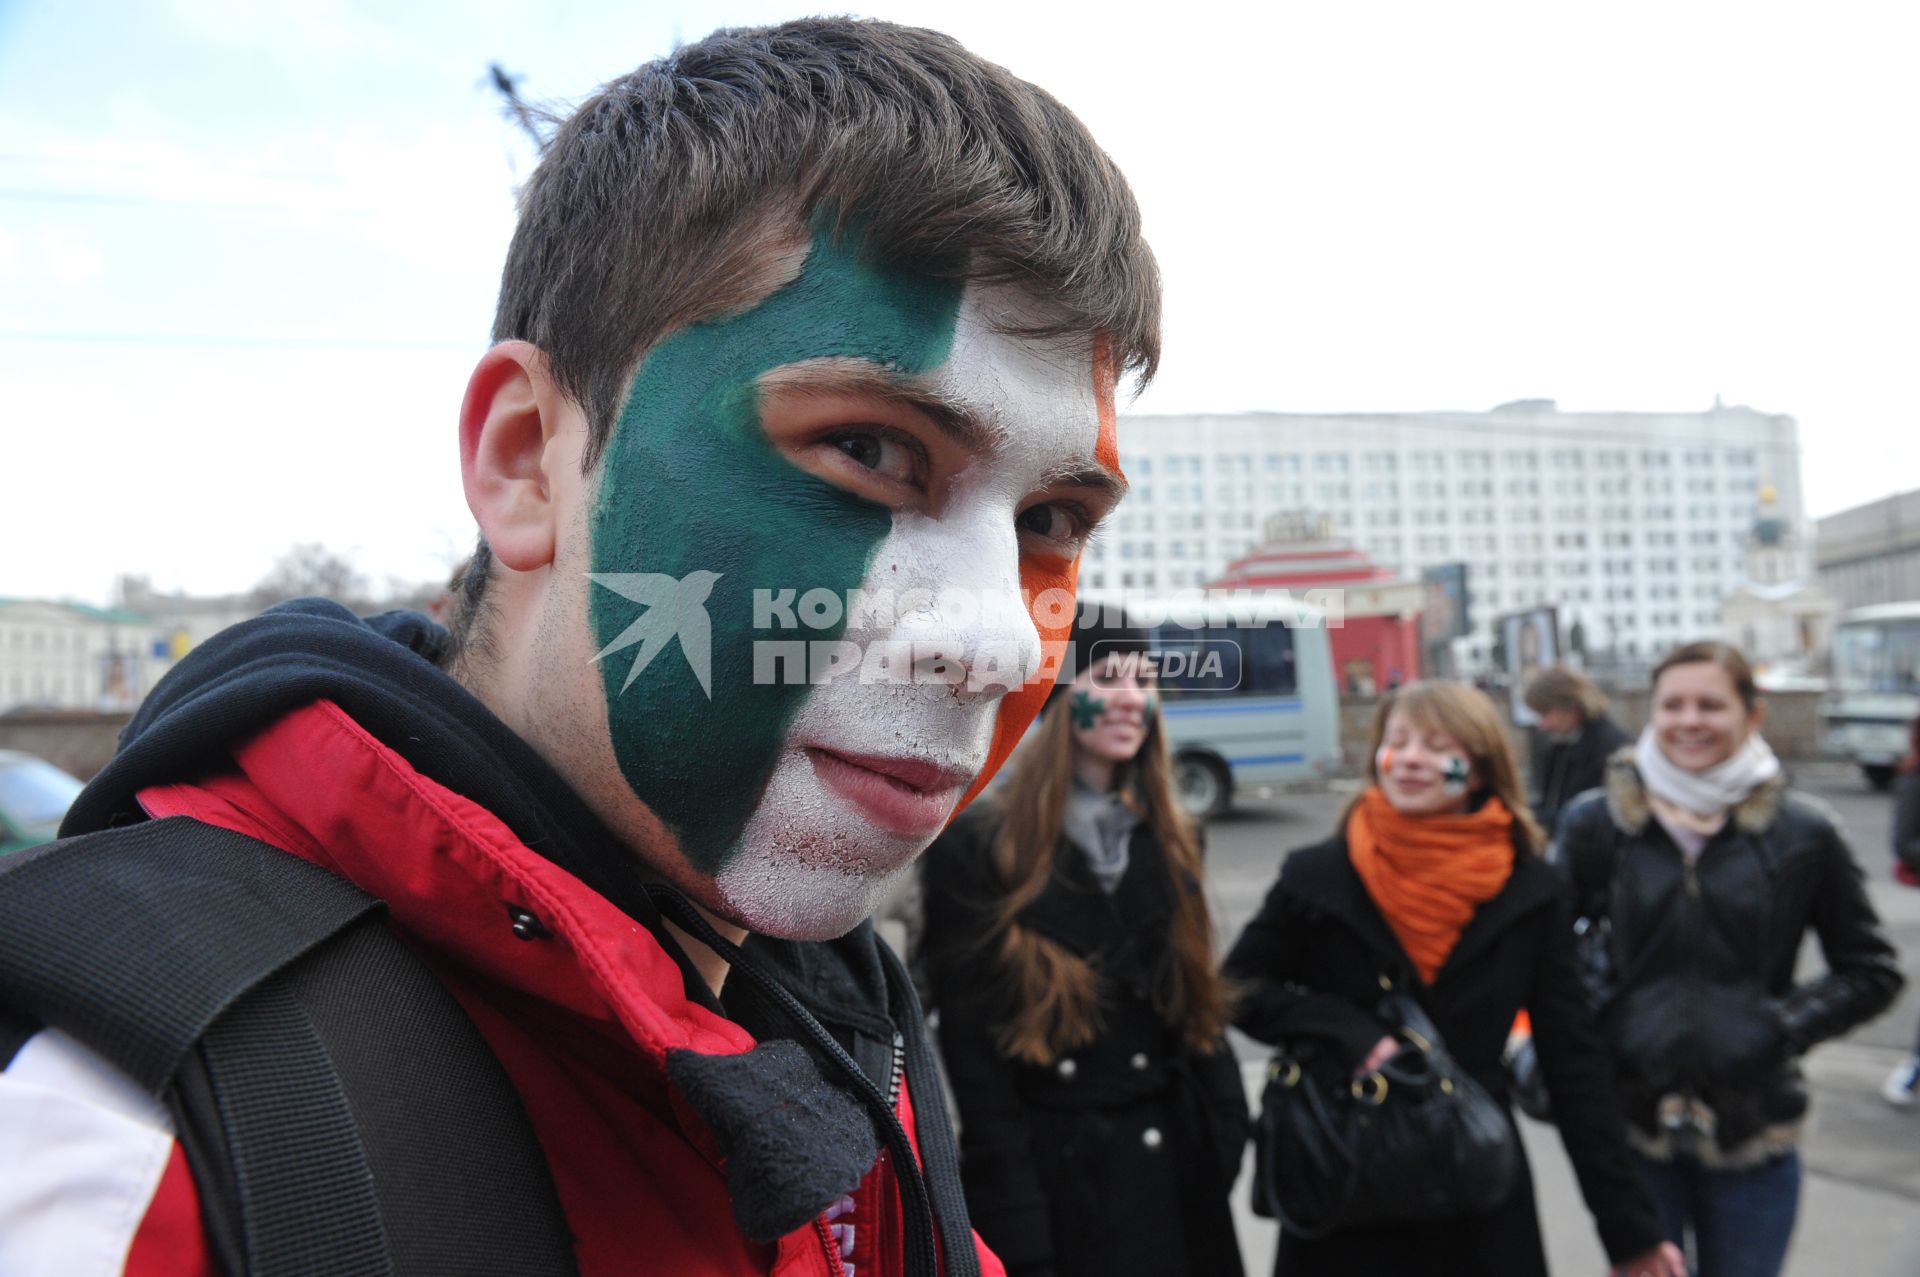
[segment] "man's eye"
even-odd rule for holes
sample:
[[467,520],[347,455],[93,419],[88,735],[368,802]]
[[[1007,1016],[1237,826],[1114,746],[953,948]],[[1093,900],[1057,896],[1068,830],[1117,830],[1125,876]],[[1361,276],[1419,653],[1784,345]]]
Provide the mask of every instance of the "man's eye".
[[1074,543],[1084,536],[1087,520],[1076,514],[1070,506],[1057,502],[1034,506],[1021,513],[1015,521],[1019,530],[1062,543]]
[[886,478],[905,484],[918,482],[924,459],[913,445],[890,434],[876,431],[862,431],[836,437],[831,441],[834,447],[857,464]]

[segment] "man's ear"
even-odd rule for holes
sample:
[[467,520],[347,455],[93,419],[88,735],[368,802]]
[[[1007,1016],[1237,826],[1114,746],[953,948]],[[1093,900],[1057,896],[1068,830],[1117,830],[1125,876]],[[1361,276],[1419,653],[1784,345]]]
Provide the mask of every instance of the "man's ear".
[[586,427],[582,412],[548,375],[546,355],[529,342],[509,341],[492,347],[477,364],[468,383],[460,418],[461,465],[465,497],[495,559],[512,571],[531,571],[552,563],[558,539],[562,506],[558,499],[560,467],[578,465]]

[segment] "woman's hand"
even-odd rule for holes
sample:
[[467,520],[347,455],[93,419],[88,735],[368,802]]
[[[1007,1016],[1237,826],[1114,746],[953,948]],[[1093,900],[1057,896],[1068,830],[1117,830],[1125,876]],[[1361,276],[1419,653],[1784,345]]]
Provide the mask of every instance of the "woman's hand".
[[1659,1246],[1644,1254],[1610,1269],[1610,1277],[1688,1277],[1688,1271],[1682,1251],[1673,1242],[1662,1242]]
[[1355,1077],[1363,1076],[1374,1071],[1392,1057],[1400,1048],[1400,1042],[1394,1037],[1389,1035],[1381,1038],[1370,1051],[1364,1060],[1355,1070]]

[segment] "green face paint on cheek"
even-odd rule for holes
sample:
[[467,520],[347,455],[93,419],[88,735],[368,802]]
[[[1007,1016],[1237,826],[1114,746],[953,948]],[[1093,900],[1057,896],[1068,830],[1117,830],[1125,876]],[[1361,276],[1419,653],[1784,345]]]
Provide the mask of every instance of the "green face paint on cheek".
[[[944,363],[952,347],[963,284],[861,259],[850,246],[817,233],[800,276],[745,315],[680,331],[648,353],[606,450],[591,526],[593,571],[602,573],[719,574],[706,604],[711,633],[711,700],[679,650],[661,652],[624,691],[635,649],[612,652],[600,663],[614,753],[628,785],[676,835],[690,864],[708,874],[724,867],[766,785],[809,685],[755,684],[754,639],[838,640],[845,625],[780,634],[753,630],[752,593],[823,588],[842,598],[862,582],[892,523],[891,512],[796,468],[764,437],[758,410],[758,378],[773,368],[822,356],[863,359],[905,376],[929,372]],[[590,586],[590,623],[599,648],[614,642],[641,613],[641,606],[610,589]]]
[[1085,691],[1075,690],[1072,694],[1072,713],[1074,726],[1081,730],[1090,730],[1105,712],[1107,707],[1105,699],[1093,696]]

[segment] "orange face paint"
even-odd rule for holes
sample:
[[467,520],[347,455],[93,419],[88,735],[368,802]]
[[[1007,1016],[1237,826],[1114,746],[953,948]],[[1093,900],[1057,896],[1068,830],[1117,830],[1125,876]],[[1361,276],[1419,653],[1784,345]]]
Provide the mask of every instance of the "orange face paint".
[[[958,815],[995,776],[1039,712],[1053,688],[1071,632],[1072,615],[1044,615],[1036,603],[1051,591],[1077,592],[1078,559],[1031,557],[1022,563],[1020,574],[1029,609],[1042,642],[1043,659],[1040,671],[1020,688],[1006,695],[999,707],[986,765],[958,803],[953,814]],[[1090,367],[1097,419],[1094,460],[1117,476],[1123,477],[1118,453],[1116,396],[1117,380],[1109,337],[1103,334],[1095,339]]]
[[1095,445],[1095,458],[1101,465],[1116,475],[1122,474],[1117,445],[1117,371],[1114,366],[1110,338],[1104,333],[1095,340],[1092,365],[1093,388],[1098,417],[1098,427]]

